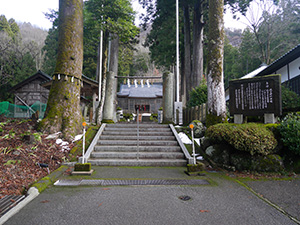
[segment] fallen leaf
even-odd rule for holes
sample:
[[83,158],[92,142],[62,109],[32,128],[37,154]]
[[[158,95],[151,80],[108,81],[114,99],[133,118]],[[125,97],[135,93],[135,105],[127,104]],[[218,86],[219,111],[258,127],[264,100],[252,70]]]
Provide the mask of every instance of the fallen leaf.
[[97,206],[99,207],[102,206],[103,203],[101,203]]
[[201,213],[209,212],[209,210],[200,210]]
[[41,201],[41,203],[47,203],[51,201],[48,200],[45,200]]
[[102,190],[111,190],[108,188],[102,188]]
[[12,199],[9,201],[13,202],[17,202],[15,200]]

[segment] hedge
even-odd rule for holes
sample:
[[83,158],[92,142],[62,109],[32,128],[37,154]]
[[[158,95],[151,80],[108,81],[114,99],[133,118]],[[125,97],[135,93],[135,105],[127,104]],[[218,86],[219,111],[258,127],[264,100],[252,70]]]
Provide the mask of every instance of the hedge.
[[222,143],[226,143],[232,146],[236,150],[249,152],[252,155],[258,154],[263,155],[267,155],[273,153],[277,145],[277,141],[272,131],[271,131],[263,125],[254,123],[240,124],[230,124],[217,124],[208,128],[206,132],[206,136],[210,139],[212,143],[216,143],[217,144]]

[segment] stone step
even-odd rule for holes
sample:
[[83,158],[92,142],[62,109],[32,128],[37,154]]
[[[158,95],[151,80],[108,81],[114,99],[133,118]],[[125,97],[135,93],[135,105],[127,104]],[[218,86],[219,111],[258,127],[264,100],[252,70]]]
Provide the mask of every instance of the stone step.
[[[94,149],[90,156],[89,162],[93,165],[108,166],[186,166],[187,161],[178,143],[169,126],[170,125],[148,124],[139,124],[139,142],[137,140],[137,124],[107,124]],[[137,146],[138,142],[139,144],[139,149]],[[137,161],[137,153],[139,159]]]
[[[136,123],[132,124],[126,124],[119,123],[115,124],[107,124],[106,127],[113,128],[132,128],[137,127],[137,124]],[[139,126],[141,128],[169,128],[170,130],[169,125],[163,124],[146,124],[140,123]]]
[[[104,130],[104,132],[109,131],[126,132],[137,132],[137,128],[136,127],[130,128],[124,128],[110,127],[106,127]],[[139,131],[142,132],[157,132],[159,133],[170,132],[170,129],[168,128],[150,128],[143,127],[139,128]]]
[[[132,141],[124,140],[98,140],[97,145],[104,145],[121,146],[137,146],[137,140]],[[156,141],[148,140],[140,140],[139,142],[139,146],[176,146],[178,145],[177,141],[173,141],[171,140],[167,141],[163,140]]]
[[[125,140],[137,140],[137,136],[119,136],[113,135],[115,136],[107,135],[101,135],[100,138],[100,140],[113,140],[111,141],[118,140],[118,141]],[[141,136],[140,135],[139,140],[151,140],[155,141],[162,140],[176,140],[174,136]]]
[[[135,136],[137,135],[137,131],[130,131],[126,130],[128,131],[104,131],[102,135],[111,135],[128,136]],[[173,136],[173,133],[171,131],[167,132],[162,132],[150,131],[148,132],[139,132],[139,135],[142,136]]]
[[88,162],[95,166],[167,166],[186,166],[187,162],[185,159],[139,159],[141,160],[133,159],[123,159],[119,160],[113,159],[89,159]]
[[[139,149],[140,152],[148,152],[146,151],[153,152],[182,152],[180,147],[179,145],[177,146],[140,146]],[[128,152],[137,151],[137,146],[113,146],[109,145],[105,146],[98,146],[96,145],[94,149],[95,152],[101,151],[103,152],[107,151],[112,152],[112,151],[119,152]]]
[[139,159],[184,159],[184,154],[179,152],[138,152],[140,153],[134,152],[95,152],[91,154],[91,159],[97,158],[98,159],[99,158],[104,159],[102,158],[109,159],[136,159],[138,155]]

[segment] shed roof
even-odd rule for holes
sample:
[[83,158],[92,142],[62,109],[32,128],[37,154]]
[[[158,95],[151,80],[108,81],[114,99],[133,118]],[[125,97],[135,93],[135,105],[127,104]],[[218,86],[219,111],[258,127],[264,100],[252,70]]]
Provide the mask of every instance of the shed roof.
[[42,82],[46,82],[52,80],[52,78],[48,75],[40,70],[38,70],[37,73],[31,76],[19,83],[12,87],[10,91],[14,91],[27,84],[28,83],[29,83],[38,78],[41,78],[45,81]]
[[163,93],[163,87],[162,83],[156,83],[149,86],[145,85],[142,87],[141,85],[137,85],[137,87],[134,85],[130,85],[130,87],[126,84],[121,84],[120,89],[120,90],[117,94],[118,97],[138,98],[157,98],[162,97]]

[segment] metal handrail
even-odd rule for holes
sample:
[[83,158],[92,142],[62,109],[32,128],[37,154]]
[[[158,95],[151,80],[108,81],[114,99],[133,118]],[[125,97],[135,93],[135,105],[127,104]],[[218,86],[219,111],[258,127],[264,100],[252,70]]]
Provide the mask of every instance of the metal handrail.
[[139,109],[137,109],[137,160],[139,160]]

